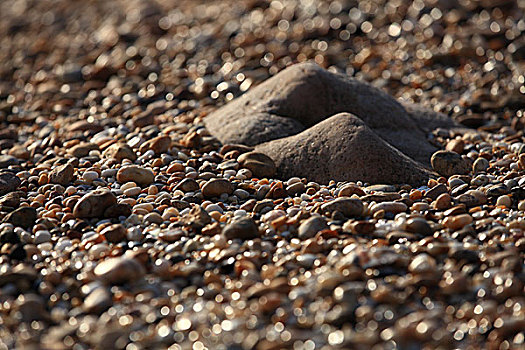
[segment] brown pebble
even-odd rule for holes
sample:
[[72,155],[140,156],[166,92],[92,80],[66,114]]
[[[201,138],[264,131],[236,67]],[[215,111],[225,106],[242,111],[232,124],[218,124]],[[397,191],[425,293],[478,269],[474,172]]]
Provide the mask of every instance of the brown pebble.
[[52,183],[59,184],[65,186],[69,184],[74,178],[74,166],[70,163],[66,163],[68,164],[61,165],[55,168],[50,172],[49,177],[49,182]]
[[108,242],[113,243],[118,243],[122,241],[126,238],[127,231],[125,227],[123,225],[119,224],[115,224],[107,227],[103,229],[100,233]]
[[456,174],[465,175],[469,173],[471,167],[468,161],[462,158],[458,153],[449,151],[445,151],[441,150],[436,152],[432,155],[431,160],[432,167],[436,172],[445,177],[449,177]]
[[154,180],[154,173],[149,169],[144,168],[136,165],[128,165],[119,169],[117,173],[117,180],[122,183],[130,182],[134,182],[143,186],[150,185]]
[[231,182],[225,179],[221,179],[217,178],[218,179],[212,179],[205,183],[201,190],[204,196],[209,198],[214,197],[218,197],[222,194],[225,193],[229,195],[233,193],[234,187]]
[[100,189],[102,190],[96,190],[85,195],[78,201],[74,207],[73,211],[73,215],[78,218],[91,218],[102,217],[106,209],[112,206],[117,204],[117,199],[115,195],[110,191]]
[[271,158],[264,154],[259,152],[255,152],[251,151],[240,155],[237,160],[241,166],[248,169],[252,172],[253,176],[261,178],[269,178],[275,175],[277,169],[274,162]]

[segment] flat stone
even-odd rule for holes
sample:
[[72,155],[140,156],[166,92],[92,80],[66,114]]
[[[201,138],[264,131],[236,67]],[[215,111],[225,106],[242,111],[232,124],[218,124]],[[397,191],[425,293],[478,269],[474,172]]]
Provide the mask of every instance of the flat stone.
[[212,179],[206,182],[202,188],[202,193],[204,196],[209,198],[214,197],[218,197],[224,193],[228,194],[232,194],[234,190],[234,187],[231,182],[225,179]]
[[0,155],[0,169],[3,168],[7,168],[12,165],[17,165],[19,164],[19,160],[15,157],[11,155]]
[[341,197],[334,200],[324,204],[320,207],[321,213],[327,213],[331,214],[332,212],[337,211],[341,213],[346,217],[352,217],[361,216],[363,209],[363,204],[361,200],[352,198],[345,197]]
[[74,207],[73,211],[73,215],[78,218],[90,218],[103,217],[106,209],[117,204],[117,198],[111,191],[107,190],[99,189],[101,190],[96,190],[85,195],[78,201]]
[[341,113],[319,123],[300,134],[272,141],[256,146],[256,151],[267,154],[274,160],[278,170],[276,175],[280,178],[289,178],[294,176],[305,177],[312,181],[327,183],[331,180],[340,181],[365,181],[373,183],[392,184],[404,183],[419,184],[426,182],[431,172],[393,147],[372,131],[362,120],[348,113]]
[[59,184],[65,186],[72,182],[74,178],[74,168],[72,164],[68,163],[67,164],[61,165],[55,168],[50,172],[49,177],[49,182],[52,183]]
[[184,178],[175,188],[175,190],[180,190],[184,192],[193,192],[199,190],[199,184],[194,179],[188,178]]
[[69,153],[75,157],[79,158],[84,157],[88,155],[90,151],[97,150],[99,150],[99,146],[93,143],[85,142],[72,147],[73,148],[69,149]]
[[266,155],[262,153],[256,152],[248,152],[239,156],[237,159],[241,167],[249,169],[252,173],[254,177],[265,178],[269,178],[275,175],[276,171],[276,166],[272,159]]
[[108,242],[114,243],[118,243],[126,239],[127,234],[127,230],[123,225],[119,224],[113,224],[103,229],[100,233]]
[[161,135],[145,142],[140,148],[140,152],[143,153],[148,150],[152,150],[157,154],[164,153],[168,151],[170,149],[172,142],[170,137],[166,135]]
[[0,195],[2,195],[15,191],[21,184],[21,180],[15,174],[8,172],[3,172],[1,173],[0,174]]
[[118,143],[112,145],[105,149],[103,153],[103,157],[107,158],[111,158],[115,159],[120,162],[124,159],[128,159],[133,162],[138,158],[133,149],[126,144],[122,143]]
[[94,272],[95,276],[99,278],[102,281],[109,284],[121,284],[135,281],[143,277],[146,269],[135,259],[121,256],[122,257],[110,258],[101,262],[95,267]]
[[469,173],[471,168],[471,164],[466,160],[462,158],[460,154],[450,151],[445,151],[441,150],[433,154],[431,160],[432,167],[436,172],[445,177],[449,177],[456,174],[465,175]]
[[305,220],[301,223],[298,229],[298,237],[303,240],[314,237],[318,232],[329,228],[329,227],[325,218],[320,216],[313,216]]
[[259,231],[257,225],[251,217],[244,216],[231,222],[224,227],[222,233],[227,239],[239,239],[246,240],[253,239],[259,237]]
[[34,224],[38,217],[36,209],[32,207],[21,207],[10,213],[3,219],[3,222],[11,223],[15,226],[25,228],[31,228]]
[[117,173],[117,180],[122,183],[130,182],[134,182],[143,186],[150,185],[154,180],[155,176],[152,170],[135,165],[128,165],[119,169]]

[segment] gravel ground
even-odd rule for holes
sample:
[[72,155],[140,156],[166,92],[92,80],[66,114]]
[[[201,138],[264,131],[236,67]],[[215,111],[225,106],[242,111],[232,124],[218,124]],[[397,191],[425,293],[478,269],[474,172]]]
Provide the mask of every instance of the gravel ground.
[[[3,0],[0,9],[0,349],[295,349],[522,349],[525,345],[525,119],[525,2],[521,0],[400,0],[342,1],[287,0],[275,1],[239,0],[202,1],[134,0],[98,1]],[[428,162],[437,174],[419,184],[371,184],[363,181],[315,182],[305,177],[273,178],[277,170],[272,159],[239,144],[223,144],[204,127],[206,116],[294,63],[307,61],[371,84],[405,103],[415,103],[445,114],[464,128],[438,128],[427,135],[430,142],[439,149]]]

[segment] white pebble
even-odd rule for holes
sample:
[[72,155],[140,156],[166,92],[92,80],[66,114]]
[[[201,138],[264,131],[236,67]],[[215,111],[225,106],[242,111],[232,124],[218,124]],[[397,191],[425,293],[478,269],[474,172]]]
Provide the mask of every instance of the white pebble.
[[136,187],[137,187],[137,184],[134,182],[127,182],[120,187],[120,188],[123,192],[124,191],[131,188]]
[[245,190],[241,189],[236,189],[233,194],[238,197],[238,198],[242,200],[247,198],[249,197],[249,193]]
[[106,169],[101,172],[101,177],[106,178],[115,177],[118,170],[119,169]]
[[218,205],[216,204],[211,204],[206,207],[206,211],[209,213],[213,211],[216,211],[222,214],[223,213],[223,209]]
[[51,239],[51,235],[49,231],[41,230],[40,230],[35,233],[34,244],[39,245],[37,244],[49,242]]
[[99,176],[97,172],[93,171],[88,171],[83,174],[83,179],[86,181],[90,182],[98,178]]
[[124,195],[128,196],[129,197],[133,197],[139,195],[141,192],[141,188],[139,187],[132,187],[123,191]]

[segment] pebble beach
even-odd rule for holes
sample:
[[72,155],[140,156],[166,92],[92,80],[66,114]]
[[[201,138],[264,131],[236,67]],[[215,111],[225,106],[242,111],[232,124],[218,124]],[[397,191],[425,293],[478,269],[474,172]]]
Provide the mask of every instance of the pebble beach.
[[524,0],[333,0],[217,0],[138,0],[92,1],[6,0],[0,3],[0,349],[250,350],[409,349],[523,349],[525,345],[525,4]]

